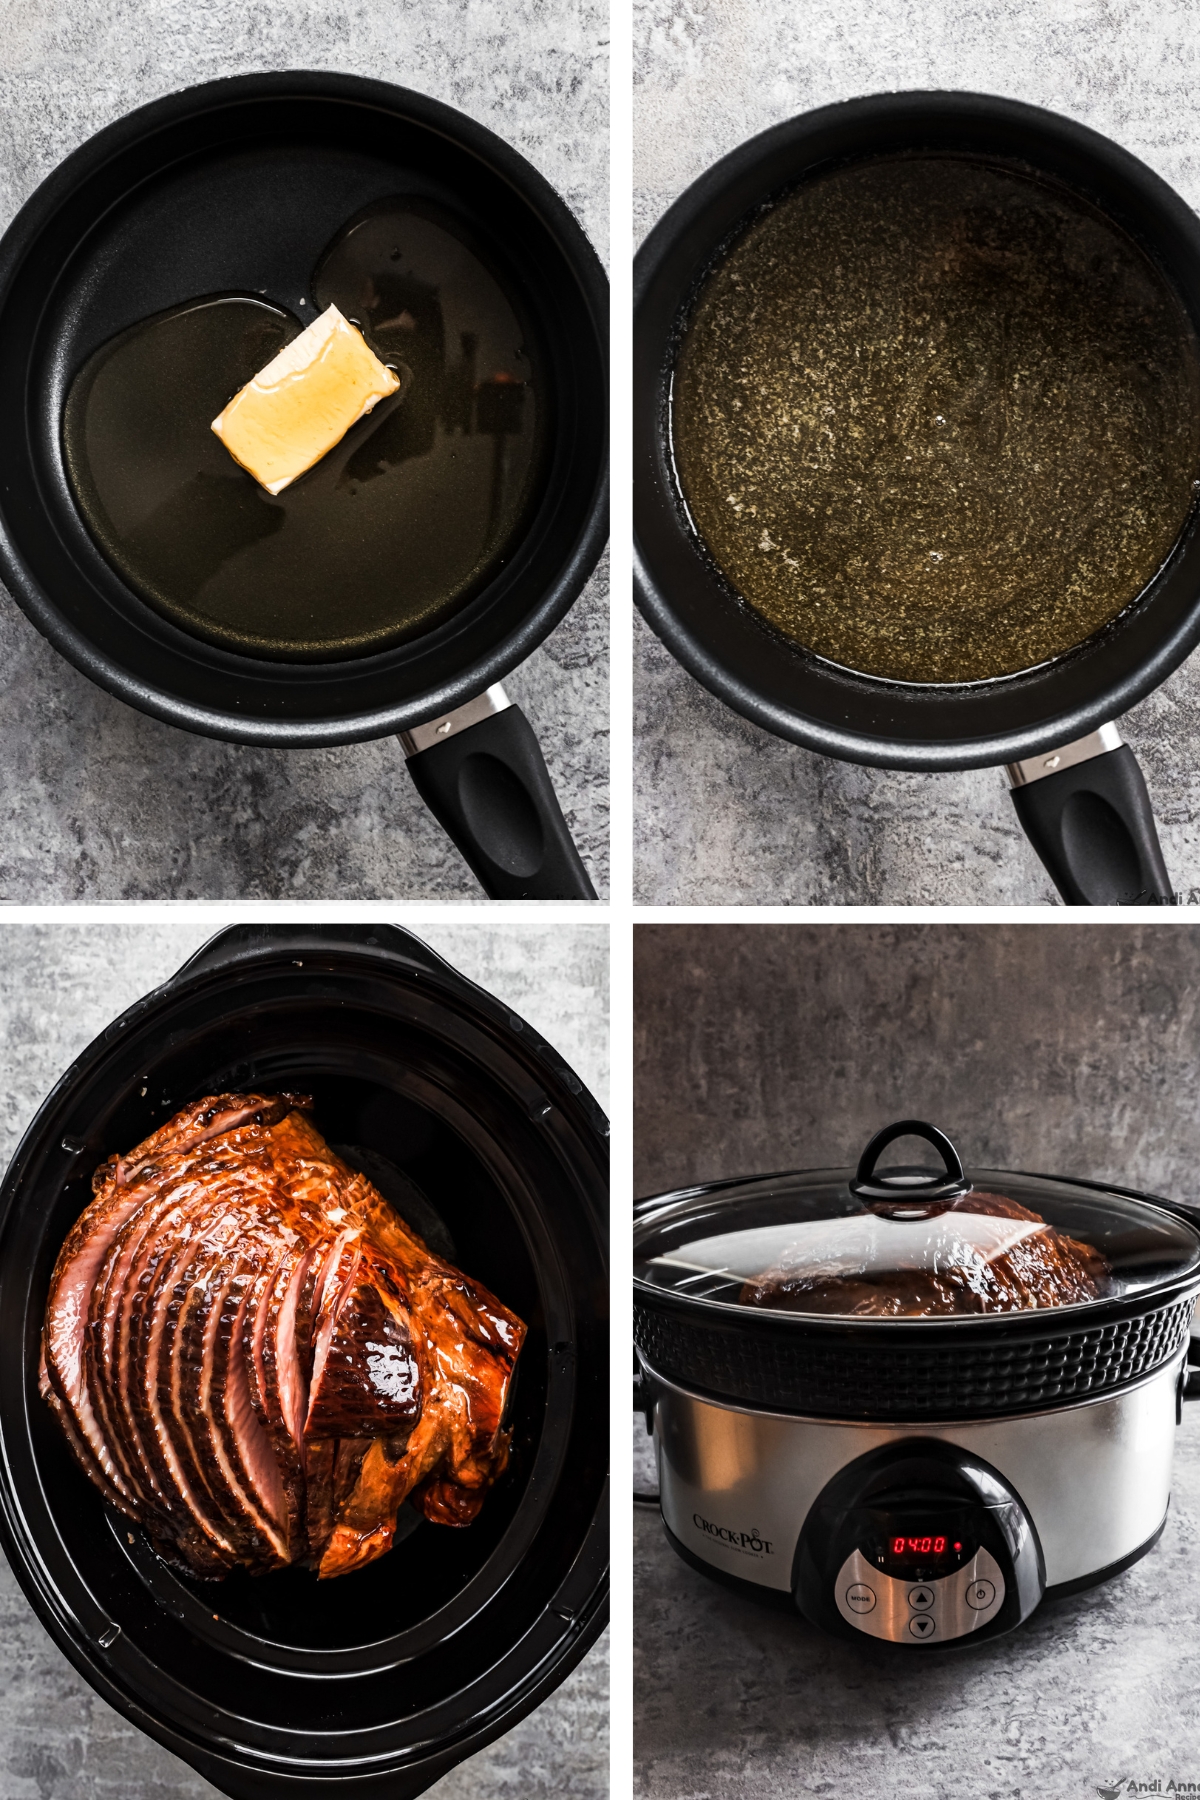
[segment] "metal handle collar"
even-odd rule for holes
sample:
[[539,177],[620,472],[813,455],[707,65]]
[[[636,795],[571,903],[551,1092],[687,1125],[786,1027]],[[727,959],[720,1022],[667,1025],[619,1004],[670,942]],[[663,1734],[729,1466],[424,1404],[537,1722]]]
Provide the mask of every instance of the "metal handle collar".
[[1006,772],[1011,788],[1019,788],[1122,747],[1123,740],[1116,725],[1109,722],[1086,736],[1041,755],[1006,765]]
[[430,721],[398,734],[407,760],[469,727],[509,708],[512,704],[502,685],[494,684],[468,702]]

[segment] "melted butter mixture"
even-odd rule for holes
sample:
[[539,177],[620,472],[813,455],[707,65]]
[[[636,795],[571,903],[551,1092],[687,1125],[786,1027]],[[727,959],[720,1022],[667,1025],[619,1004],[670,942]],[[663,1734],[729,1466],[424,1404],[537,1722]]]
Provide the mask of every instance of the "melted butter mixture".
[[864,674],[924,684],[981,681],[1034,667],[1082,643],[1136,599],[1175,545],[1200,483],[1200,353],[1181,304],[1137,245],[1071,194],[1008,168],[932,154],[857,164],[802,186],[757,219],[703,285],[689,323],[675,373],[672,426],[676,467],[691,516],[712,557],[736,591],[777,629],[817,655]]
[[[235,650],[285,660],[322,660],[371,654],[432,629],[473,596],[512,552],[536,500],[545,414],[534,353],[514,303],[453,221],[427,202],[397,197],[352,218],[314,271],[307,321],[251,295],[210,295],[141,322],[101,347],[73,378],[63,415],[64,456],[73,492],[93,537],[130,586],[182,629]],[[401,383],[323,457],[274,498],[234,461],[210,426],[233,397],[331,303],[360,327],[369,347]]]

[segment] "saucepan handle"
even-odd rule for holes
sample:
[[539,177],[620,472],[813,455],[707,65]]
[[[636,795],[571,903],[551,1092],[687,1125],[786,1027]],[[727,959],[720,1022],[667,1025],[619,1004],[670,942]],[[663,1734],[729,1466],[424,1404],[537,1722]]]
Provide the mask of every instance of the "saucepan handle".
[[1022,827],[1065,902],[1070,905],[1169,905],[1175,903],[1145,782],[1133,751],[1123,743],[1115,726],[1107,725],[1087,737],[1008,767],[1012,800]]
[[520,709],[496,686],[466,705],[401,735],[408,770],[423,800],[451,838],[490,898],[596,900],[596,895],[559,806],[538,740]]

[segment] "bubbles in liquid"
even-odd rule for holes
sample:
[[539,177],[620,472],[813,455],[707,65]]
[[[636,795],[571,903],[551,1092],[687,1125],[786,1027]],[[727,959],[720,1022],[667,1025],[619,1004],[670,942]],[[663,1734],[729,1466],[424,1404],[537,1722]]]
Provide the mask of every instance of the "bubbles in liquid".
[[676,463],[690,515],[713,558],[740,596],[781,632],[822,657],[866,674],[930,683],[982,680],[1032,667],[1079,645],[1134,601],[1171,552],[1200,487],[1200,360],[1193,330],[1172,290],[1134,242],[1083,201],[1022,171],[951,156],[918,155],[860,163],[803,185],[755,220],[701,288],[676,365],[672,425]]

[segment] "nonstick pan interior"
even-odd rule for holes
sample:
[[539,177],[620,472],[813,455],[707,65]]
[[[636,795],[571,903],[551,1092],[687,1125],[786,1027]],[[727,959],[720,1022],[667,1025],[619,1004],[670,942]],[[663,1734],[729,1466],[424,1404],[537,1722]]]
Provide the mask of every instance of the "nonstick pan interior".
[[[216,735],[277,744],[350,741],[408,727],[480,691],[525,657],[566,611],[596,560],[605,532],[605,283],[597,259],[565,206],[523,158],[469,119],[418,94],[349,76],[298,74],[241,77],[192,89],[141,109],[84,144],[34,195],[0,246],[0,387],[13,429],[0,456],[0,567],[16,598],[46,635],[86,673],[122,698],[172,722]],[[458,218],[505,277],[538,345],[550,422],[541,482],[522,539],[480,593],[425,635],[376,654],[300,665],[239,653],[183,631],[132,592],[97,548],[75,506],[63,465],[60,419],[72,377],[97,347],[140,320],[202,295],[256,293],[302,320],[315,316],[310,280],[323,248],[362,207],[398,194],[417,196]]]
[[810,655],[774,631],[737,598],[711,562],[687,520],[672,467],[669,428],[670,372],[692,299],[705,274],[757,209],[815,172],[865,157],[922,148],[1016,161],[1080,192],[1132,236],[1165,273],[1200,331],[1200,222],[1160,178],[1105,138],[1055,114],[988,95],[912,92],[845,102],[789,121],[744,144],[701,177],[664,216],[640,253],[635,281],[635,561],[639,602],[648,620],[687,669],[728,704],[768,730],[825,754],[883,766],[934,769],[1009,763],[1080,736],[1127,710],[1166,677],[1200,640],[1200,540],[1195,509],[1175,550],[1138,602],[1078,651],[1027,674],[965,687],[921,687],[861,678]]
[[[389,998],[366,970],[332,978],[310,955],[238,978],[235,993],[219,975],[140,1028],[127,1017],[64,1081],[36,1142],[23,1153],[0,1239],[0,1314],[6,1339],[0,1411],[10,1478],[2,1499],[15,1562],[39,1614],[99,1690],[232,1795],[271,1795],[291,1759],[316,1793],[336,1774],[409,1773],[417,1785],[386,1790],[420,1792],[431,1756],[447,1765],[512,1722],[574,1663],[595,1632],[594,1516],[606,1465],[595,1238],[586,1126],[578,1140],[543,1085],[527,1078],[481,1023],[429,993]],[[108,1150],[133,1144],[190,1098],[238,1089],[311,1091],[317,1125],[328,1139],[385,1160],[446,1225],[462,1267],[491,1288],[530,1325],[510,1406],[513,1460],[471,1527],[453,1531],[405,1516],[395,1549],[370,1567],[327,1583],[300,1569],[206,1583],[166,1567],[134,1526],[108,1508],[75,1464],[37,1390],[38,1335],[52,1260],[89,1195],[90,1171]],[[582,1568],[590,1598],[572,1596]]]

